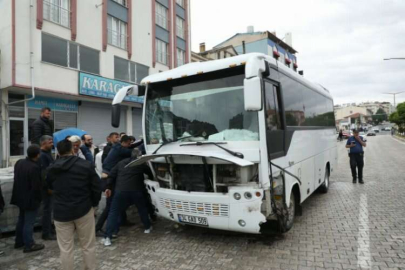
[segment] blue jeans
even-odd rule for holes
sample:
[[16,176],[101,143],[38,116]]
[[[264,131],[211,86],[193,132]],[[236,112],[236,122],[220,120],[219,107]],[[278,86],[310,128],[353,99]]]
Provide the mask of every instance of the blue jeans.
[[15,242],[16,246],[20,246],[25,245],[25,248],[28,249],[34,244],[33,235],[33,229],[38,210],[39,209],[33,210],[22,210],[20,207],[20,211],[17,225],[16,226],[16,235]]
[[120,217],[123,212],[131,205],[136,205],[140,217],[145,229],[150,229],[151,225],[148,215],[148,212],[146,204],[146,199],[142,191],[115,191],[109,215],[108,214],[107,224],[106,237],[112,238],[112,234],[117,231],[118,231],[120,223]]
[[53,234],[52,231],[52,204],[52,196],[48,193],[47,189],[42,192],[42,199],[43,197],[42,203],[43,207],[42,224],[42,235],[43,237],[47,237]]

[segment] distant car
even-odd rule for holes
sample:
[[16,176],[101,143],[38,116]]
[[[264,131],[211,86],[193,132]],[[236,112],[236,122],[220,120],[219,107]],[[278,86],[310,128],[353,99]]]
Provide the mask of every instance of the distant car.
[[376,136],[376,133],[374,131],[370,131],[365,135],[368,136]]
[[385,131],[391,131],[391,127],[387,127],[386,126]]
[[379,133],[381,131],[377,128],[374,128],[373,131],[375,133]]

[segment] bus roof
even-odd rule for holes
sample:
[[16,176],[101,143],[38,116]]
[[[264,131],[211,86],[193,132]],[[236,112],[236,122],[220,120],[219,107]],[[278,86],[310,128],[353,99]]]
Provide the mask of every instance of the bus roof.
[[288,75],[300,82],[311,87],[312,89],[316,90],[322,94],[331,97],[329,91],[324,87],[318,84],[312,83],[289,68],[282,64],[280,66],[274,58],[264,54],[260,53],[250,53],[227,58],[216,60],[201,62],[195,62],[183,65],[174,69],[150,75],[144,78],[141,82],[141,84],[146,84],[165,81],[198,75],[225,69],[237,66],[245,65],[249,58],[256,56],[262,57],[268,62],[278,67],[279,71]]

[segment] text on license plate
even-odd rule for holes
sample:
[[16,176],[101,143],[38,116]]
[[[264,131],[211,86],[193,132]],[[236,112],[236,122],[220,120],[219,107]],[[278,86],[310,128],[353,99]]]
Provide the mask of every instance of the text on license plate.
[[208,226],[208,221],[206,217],[200,217],[187,215],[179,214],[178,215],[179,222],[186,223],[188,223],[203,226]]

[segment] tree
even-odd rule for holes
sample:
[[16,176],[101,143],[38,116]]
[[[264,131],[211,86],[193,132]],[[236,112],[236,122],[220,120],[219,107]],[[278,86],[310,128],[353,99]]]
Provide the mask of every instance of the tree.
[[378,124],[382,122],[387,120],[388,118],[386,112],[381,108],[379,108],[376,113],[377,114],[372,115],[372,119],[375,124]]
[[398,131],[401,133],[405,132],[405,102],[398,104],[396,112],[392,113],[389,117],[389,121],[396,124],[398,127]]

